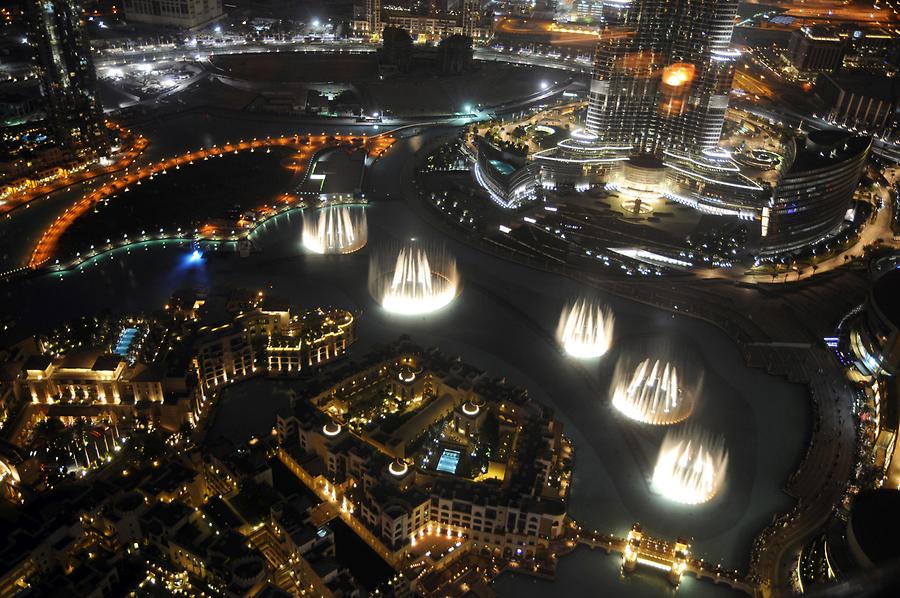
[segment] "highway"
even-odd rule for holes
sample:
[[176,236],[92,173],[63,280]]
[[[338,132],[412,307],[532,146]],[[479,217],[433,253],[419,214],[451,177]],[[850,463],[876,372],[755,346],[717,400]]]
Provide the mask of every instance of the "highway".
[[[131,50],[109,49],[95,51],[95,63],[99,69],[141,62],[145,63],[174,60],[183,61],[201,61],[211,56],[233,54],[279,52],[368,54],[376,51],[377,47],[367,42],[342,40],[331,42],[264,42],[248,43],[240,40],[230,43],[200,44],[194,47],[182,46],[150,46]],[[474,49],[475,60],[496,61],[535,66],[580,73],[590,73],[592,69],[591,60],[573,59],[516,51],[501,51],[497,49],[479,46]]]
[[754,76],[747,67],[742,65],[735,72],[733,83],[733,89],[741,90],[749,94],[770,99],[773,97],[773,89],[768,85],[758,76]]

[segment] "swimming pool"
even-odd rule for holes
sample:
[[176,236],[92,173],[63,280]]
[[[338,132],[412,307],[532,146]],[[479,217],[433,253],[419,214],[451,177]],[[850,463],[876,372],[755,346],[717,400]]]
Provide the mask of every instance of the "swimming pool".
[[137,328],[130,327],[124,329],[118,338],[114,353],[124,357],[128,355],[128,352],[138,332]]
[[455,474],[460,458],[460,452],[452,449],[445,449],[439,459],[436,470],[447,473]]
[[504,175],[509,175],[515,171],[515,167],[505,162],[498,160],[490,160],[491,166],[500,173]]

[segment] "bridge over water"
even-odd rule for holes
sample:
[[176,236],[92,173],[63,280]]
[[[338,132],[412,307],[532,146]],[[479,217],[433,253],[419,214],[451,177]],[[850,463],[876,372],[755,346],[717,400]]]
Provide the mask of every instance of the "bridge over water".
[[649,567],[665,573],[672,584],[677,586],[683,574],[690,574],[698,579],[711,581],[717,584],[722,584],[754,596],[761,595],[757,586],[745,580],[738,572],[694,558],[690,558],[690,545],[684,540],[671,541],[654,538],[645,534],[639,525],[635,525],[626,538],[594,532],[581,533],[577,537],[577,543],[592,549],[600,549],[611,555],[615,553],[622,555],[624,569],[629,572],[637,567]]

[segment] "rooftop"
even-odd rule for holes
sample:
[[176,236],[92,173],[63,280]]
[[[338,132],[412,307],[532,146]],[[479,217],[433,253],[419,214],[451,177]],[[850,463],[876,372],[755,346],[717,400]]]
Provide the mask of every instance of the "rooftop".
[[900,491],[888,489],[865,490],[857,496],[852,507],[849,525],[860,547],[869,559],[876,564],[884,564],[900,558],[900,545],[896,542],[900,529],[900,520],[895,515],[900,509]]
[[889,102],[897,103],[900,98],[900,80],[895,77],[889,77],[860,70],[858,71],[843,71],[837,74],[827,73],[821,74],[819,81],[828,81],[842,90]]
[[788,176],[809,171],[825,169],[850,159],[865,151],[871,143],[870,137],[857,136],[845,131],[836,130],[820,130],[809,133],[805,139],[797,139],[797,150],[796,157],[783,173]]
[[896,327],[900,328],[900,302],[897,301],[900,296],[900,270],[895,269],[881,276],[875,283],[872,289],[872,300],[884,316]]

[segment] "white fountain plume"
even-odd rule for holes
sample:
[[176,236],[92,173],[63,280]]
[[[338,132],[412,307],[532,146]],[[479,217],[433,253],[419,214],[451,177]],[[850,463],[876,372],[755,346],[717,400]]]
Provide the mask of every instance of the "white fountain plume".
[[459,284],[459,279],[455,259],[440,248],[428,247],[413,243],[403,247],[395,254],[391,253],[371,260],[369,277],[370,289],[374,297],[387,310],[395,313],[409,315],[429,313],[443,308],[455,298]]
[[661,446],[652,479],[653,488],[667,499],[684,504],[699,504],[710,500],[720,489],[724,483],[728,457],[722,437],[715,437],[696,428],[688,427],[680,430],[670,430],[666,435]]
[[557,329],[557,340],[570,356],[582,359],[601,357],[610,349],[613,336],[614,318],[610,311],[603,308],[599,303],[585,299],[580,299],[571,304],[567,304],[562,311]]
[[367,222],[365,210],[360,207],[354,208],[347,206],[325,207],[318,211],[318,217],[311,214],[304,214],[303,233],[303,244],[310,251],[321,254],[348,254],[362,249],[366,244],[368,239]]
[[682,421],[690,416],[694,406],[695,392],[684,387],[684,380],[680,378],[674,365],[657,359],[651,364],[651,360],[647,358],[640,362],[629,377],[621,362],[614,376],[612,406],[631,419],[644,423],[656,425],[669,425]]

